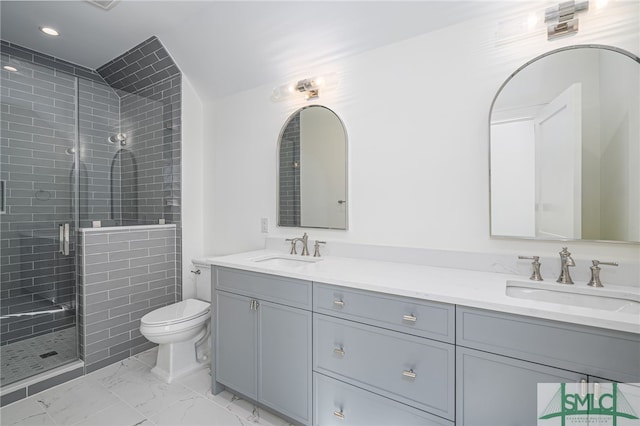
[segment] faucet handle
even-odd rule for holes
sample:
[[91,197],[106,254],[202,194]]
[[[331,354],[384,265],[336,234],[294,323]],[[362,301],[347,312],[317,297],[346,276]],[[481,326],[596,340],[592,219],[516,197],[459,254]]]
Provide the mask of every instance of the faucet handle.
[[541,263],[539,261],[539,256],[518,256],[518,259],[525,259],[534,260],[531,264],[533,269],[532,274],[529,279],[531,280],[538,281],[543,281],[543,279],[540,272]]
[[291,242],[291,247],[290,254],[293,255],[297,254],[296,247],[297,238],[289,238],[285,240],[288,242]]
[[314,246],[314,253],[313,257],[321,257],[320,250],[320,244],[327,244],[325,243],[327,242],[323,241],[316,240]]
[[602,262],[598,260],[592,260],[592,266],[590,267],[591,271],[591,278],[587,285],[593,287],[604,287],[600,279],[600,272],[601,268],[598,266],[601,265],[618,266],[618,262]]

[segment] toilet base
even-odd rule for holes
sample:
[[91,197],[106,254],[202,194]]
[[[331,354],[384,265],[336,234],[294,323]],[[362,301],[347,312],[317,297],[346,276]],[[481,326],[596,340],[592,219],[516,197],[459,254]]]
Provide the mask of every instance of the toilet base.
[[156,364],[151,370],[151,372],[169,384],[176,379],[200,369],[204,369],[208,366],[208,362],[198,362],[196,358],[196,350],[195,343],[204,336],[205,330],[193,338],[186,341],[174,343],[159,344]]

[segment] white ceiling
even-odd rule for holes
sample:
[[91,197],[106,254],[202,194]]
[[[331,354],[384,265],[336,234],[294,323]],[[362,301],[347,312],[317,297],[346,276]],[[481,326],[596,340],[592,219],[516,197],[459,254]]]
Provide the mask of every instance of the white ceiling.
[[[283,83],[291,78],[306,77],[305,73],[325,63],[419,35],[490,12],[492,4],[488,2],[452,0],[434,1],[213,1],[145,1],[121,0],[108,12],[84,1],[1,1],[0,5],[2,39],[53,56],[94,69],[113,59],[153,35],[157,36],[189,79],[204,98],[216,98],[268,83]],[[47,37],[37,30],[42,25],[57,28],[61,34],[58,38]]]

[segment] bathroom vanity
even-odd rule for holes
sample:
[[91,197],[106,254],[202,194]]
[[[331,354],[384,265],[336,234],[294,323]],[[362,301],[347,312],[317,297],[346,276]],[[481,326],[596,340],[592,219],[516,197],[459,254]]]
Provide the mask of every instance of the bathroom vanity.
[[356,259],[328,257],[318,261],[299,261],[286,255],[260,251],[210,259],[214,294],[212,388],[215,394],[226,387],[301,424],[326,425],[339,424],[440,425],[535,424],[538,415],[536,403],[538,383],[580,383],[591,391],[595,382],[640,383],[640,316],[633,311],[625,313],[540,302],[506,296],[506,281],[526,278],[505,274]]

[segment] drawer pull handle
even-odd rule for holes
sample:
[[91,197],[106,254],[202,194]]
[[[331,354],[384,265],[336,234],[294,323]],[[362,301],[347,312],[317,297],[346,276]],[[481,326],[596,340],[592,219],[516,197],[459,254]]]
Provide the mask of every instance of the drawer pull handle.
[[596,382],[595,382],[593,387],[594,391],[593,394],[595,399],[599,400],[600,398],[601,391],[600,388],[600,383]]
[[339,356],[344,356],[345,354],[345,352],[343,348],[341,347],[339,348],[334,348],[333,353]]
[[337,307],[341,307],[340,308],[344,307],[345,304],[343,300],[334,300],[333,304]]
[[402,376],[412,379],[415,379],[417,376],[415,372],[411,369],[412,370],[403,370]]
[[344,414],[341,409],[340,411],[334,411],[333,414],[336,417],[342,420],[345,418]]
[[415,323],[417,321],[417,317],[412,314],[408,315],[404,315],[403,318],[404,321]]
[[585,397],[588,391],[588,384],[586,379],[581,379],[580,382],[580,391],[581,397]]

